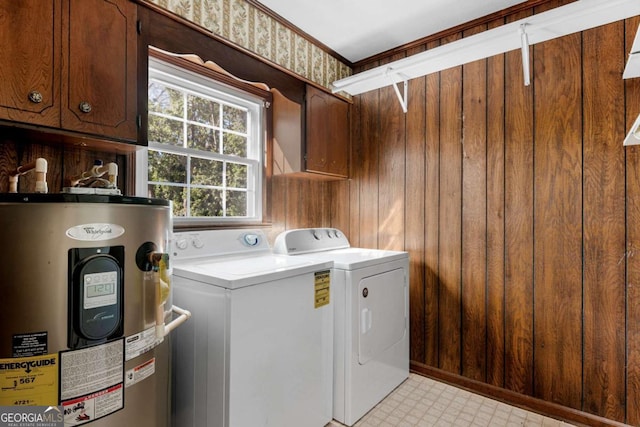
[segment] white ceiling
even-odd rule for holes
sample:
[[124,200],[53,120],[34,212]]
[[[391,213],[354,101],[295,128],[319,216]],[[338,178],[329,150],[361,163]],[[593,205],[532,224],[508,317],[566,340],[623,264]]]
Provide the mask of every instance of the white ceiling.
[[523,0],[336,0],[258,0],[262,4],[350,61],[355,62],[455,26],[524,2]]

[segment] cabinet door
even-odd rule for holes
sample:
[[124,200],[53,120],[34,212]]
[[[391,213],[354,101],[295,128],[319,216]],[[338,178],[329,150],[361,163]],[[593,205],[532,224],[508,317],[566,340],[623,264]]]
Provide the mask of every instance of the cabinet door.
[[0,0],[0,118],[8,120],[40,125],[58,127],[60,119],[60,111],[58,98],[60,83],[56,70],[59,66],[60,42],[60,0]]
[[349,137],[348,104],[338,98],[311,86],[307,86],[306,113],[307,136],[306,141],[306,171],[314,172],[344,177],[348,177]]
[[64,38],[62,48],[62,128],[109,137],[134,141],[137,135],[136,112],[136,5],[128,0],[68,0],[63,7],[62,31],[69,35]]

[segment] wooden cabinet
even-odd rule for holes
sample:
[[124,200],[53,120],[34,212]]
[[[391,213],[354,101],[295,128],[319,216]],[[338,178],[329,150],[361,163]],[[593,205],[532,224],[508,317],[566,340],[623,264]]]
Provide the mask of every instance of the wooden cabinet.
[[128,0],[68,0],[63,3],[62,26],[63,32],[68,32],[68,36],[63,37],[62,48],[62,105],[61,110],[63,128],[94,134],[103,134],[120,139],[136,140],[137,133],[136,54],[137,50],[136,19],[136,9],[134,4]]
[[59,16],[61,12],[61,0],[20,0],[19,4],[14,0],[0,0],[0,83],[0,118],[9,120],[46,126],[56,127],[60,126],[60,80],[59,76],[61,41],[60,34],[61,22]]
[[349,110],[347,102],[311,86],[307,86],[306,101],[306,171],[346,178],[348,175],[349,147]]
[[273,88],[273,131],[274,139],[273,158],[274,174],[288,174],[320,179],[343,179],[348,177],[349,153],[349,103],[311,86],[307,86],[304,106],[288,99]]
[[39,125],[119,140],[135,141],[137,136],[136,49],[136,5],[128,0],[21,0],[17,7],[15,0],[0,0],[0,74],[3,84],[0,88],[0,118],[32,125]]

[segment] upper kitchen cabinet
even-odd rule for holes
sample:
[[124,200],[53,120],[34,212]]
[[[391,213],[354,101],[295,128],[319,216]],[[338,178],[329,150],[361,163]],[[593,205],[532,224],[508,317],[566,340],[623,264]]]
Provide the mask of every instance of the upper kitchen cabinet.
[[274,174],[287,174],[319,179],[334,180],[348,178],[349,150],[349,104],[343,100],[307,84],[304,107],[284,96],[273,88],[273,124],[274,145],[273,154]]
[[18,3],[13,0],[0,0],[0,77],[4,83],[0,88],[0,119],[31,125],[44,126],[104,138],[134,142],[137,136],[136,83],[136,6],[128,0],[22,0]]
[[118,139],[135,140],[137,135],[136,55],[137,50],[136,29],[136,6],[128,0],[68,0],[63,3],[62,24],[64,37],[62,43],[62,101],[61,112],[63,128],[93,134],[104,135]]
[[347,102],[311,86],[307,86],[306,102],[306,171],[346,178],[348,174],[349,146],[349,110]]
[[59,102],[60,84],[59,74],[61,43],[61,0],[22,0],[18,3],[14,0],[0,0],[0,88],[0,118],[20,122],[53,127],[60,126],[60,106]]

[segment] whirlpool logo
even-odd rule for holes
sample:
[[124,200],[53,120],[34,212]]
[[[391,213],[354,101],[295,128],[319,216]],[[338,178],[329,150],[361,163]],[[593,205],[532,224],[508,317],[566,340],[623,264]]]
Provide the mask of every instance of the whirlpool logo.
[[75,226],[70,228],[66,231],[66,235],[72,239],[84,241],[97,241],[113,239],[122,235],[125,231],[125,229],[119,225],[106,223],[91,223],[89,224],[84,224]]
[[20,427],[24,426],[35,427],[64,427],[64,415],[62,407],[54,406],[0,406],[0,427]]

